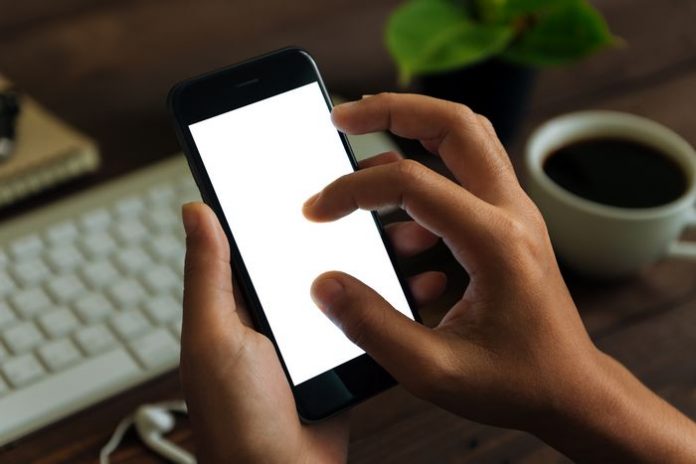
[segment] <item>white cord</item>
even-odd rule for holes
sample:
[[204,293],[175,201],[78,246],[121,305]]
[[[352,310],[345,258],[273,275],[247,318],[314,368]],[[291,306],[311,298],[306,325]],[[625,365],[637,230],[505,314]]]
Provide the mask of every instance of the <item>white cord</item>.
[[[119,422],[109,440],[100,451],[99,460],[100,464],[110,464],[109,456],[118,448],[126,432],[134,423],[134,418],[135,414],[129,414]],[[169,411],[187,414],[187,409],[185,401],[169,401],[149,405]]]
[[120,421],[106,445],[100,450],[100,464],[109,464],[110,462],[109,457],[118,447],[123,437],[128,429],[134,422],[134,415],[130,414]]

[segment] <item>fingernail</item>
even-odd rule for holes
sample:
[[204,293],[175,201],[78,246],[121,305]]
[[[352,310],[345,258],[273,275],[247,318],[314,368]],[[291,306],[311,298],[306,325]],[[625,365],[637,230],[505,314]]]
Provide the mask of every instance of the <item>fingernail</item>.
[[187,203],[182,205],[182,218],[185,231],[187,236],[192,235],[198,227],[199,222],[199,218],[194,209],[196,204],[192,203]]
[[311,296],[317,306],[324,312],[338,301],[344,292],[344,287],[338,280],[331,278],[324,278],[314,282],[311,289]]
[[374,96],[374,94],[363,94],[362,97],[362,99],[364,99]]

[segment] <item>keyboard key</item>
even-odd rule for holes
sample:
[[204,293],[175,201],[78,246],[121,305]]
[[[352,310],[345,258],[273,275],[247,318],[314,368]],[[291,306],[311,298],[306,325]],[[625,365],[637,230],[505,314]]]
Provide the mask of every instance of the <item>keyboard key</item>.
[[58,338],[68,334],[73,331],[78,327],[79,323],[75,315],[68,308],[60,308],[41,315],[38,320],[40,327],[52,338]]
[[95,289],[99,289],[111,283],[119,277],[119,273],[115,267],[107,260],[99,261],[87,264],[82,270],[82,276],[88,284],[90,286]]
[[147,301],[144,306],[145,311],[150,319],[156,324],[161,325],[181,318],[182,307],[174,298],[167,296],[158,296]]
[[[35,381],[44,376],[45,371],[36,358],[31,354],[27,354],[9,359],[3,363],[1,368],[5,376],[13,387],[19,388]],[[4,410],[4,414],[8,413]]]
[[64,272],[71,271],[84,262],[84,256],[77,248],[72,245],[67,244],[60,247],[52,248],[47,255],[47,261],[56,272]]
[[175,200],[176,194],[174,188],[171,184],[162,184],[151,188],[148,193],[148,199],[150,203],[156,206],[158,205],[170,203]]
[[163,209],[155,209],[147,212],[145,216],[146,219],[151,228],[158,231],[168,231],[176,227],[180,227],[183,232],[183,227],[180,216],[167,207],[167,209],[161,208]]
[[116,206],[116,210],[118,214],[122,217],[127,217],[136,216],[140,213],[145,210],[145,206],[142,199],[135,197],[128,197],[117,202]]
[[76,300],[73,305],[78,316],[86,323],[93,323],[98,322],[104,319],[114,312],[114,307],[110,301],[101,293],[88,293]]
[[23,260],[15,265],[13,269],[14,275],[20,283],[26,286],[32,285],[40,283],[50,276],[51,272],[47,265],[39,257],[31,259]]
[[16,285],[14,280],[4,271],[0,271],[0,298],[13,293],[16,289]]
[[162,293],[172,289],[184,287],[180,277],[172,271],[168,266],[158,265],[148,269],[145,273],[144,271],[142,278],[146,286],[154,293]]
[[119,251],[114,257],[114,259],[118,267],[127,275],[138,275],[142,270],[152,266],[152,259],[144,250],[137,248],[127,248]]
[[139,282],[131,278],[127,278],[116,282],[108,289],[108,293],[120,308],[132,308],[136,306],[145,298],[146,294],[145,290]]
[[86,253],[93,258],[97,258],[109,255],[111,253],[117,248],[117,245],[113,238],[106,232],[98,232],[85,236],[82,246]]
[[153,238],[149,245],[151,251],[156,258],[167,261],[181,257],[185,251],[183,241],[170,234],[163,234]]
[[15,259],[23,259],[38,255],[43,250],[43,242],[38,235],[34,234],[16,240],[10,244],[10,251]]
[[41,343],[44,337],[33,322],[29,321],[30,322],[23,322],[4,331],[2,337],[6,345],[16,354],[20,354],[32,349]]
[[119,241],[124,244],[129,245],[137,244],[148,236],[150,232],[140,221],[129,219],[118,223],[115,227],[114,234]]
[[89,355],[93,355],[106,350],[116,345],[116,339],[104,324],[99,324],[81,329],[76,332],[75,337],[80,347]]
[[119,391],[137,381],[142,379],[142,371],[125,349],[119,349],[104,353],[72,366],[65,370],[46,377],[17,391],[13,391],[7,396],[0,398],[0,409],[2,416],[0,423],[0,438],[6,443],[9,437],[17,437],[17,431],[35,430],[38,424],[46,424],[48,420],[82,409],[87,405],[112,395],[114,391]]
[[142,337],[131,342],[130,346],[136,357],[146,368],[154,368],[175,363],[179,357],[179,345],[172,335],[164,329],[160,328]]
[[80,219],[80,225],[87,231],[92,232],[104,230],[109,226],[112,221],[111,216],[107,210],[103,208],[100,208],[84,214]]
[[51,306],[51,301],[46,293],[39,287],[35,287],[30,289],[17,292],[11,298],[11,303],[18,314],[25,318],[31,318],[43,310]]
[[194,180],[190,175],[181,178],[179,182],[178,191],[178,198],[182,204],[187,202],[196,201],[200,201],[200,194],[198,190]]
[[73,343],[68,339],[64,338],[59,340],[54,341],[40,347],[39,350],[39,355],[43,362],[53,371],[61,370],[67,366],[76,362],[82,357],[80,353]]
[[46,234],[49,241],[53,244],[65,244],[73,241],[79,236],[79,232],[75,224],[69,221],[64,221],[47,229]]
[[48,284],[48,289],[52,296],[60,303],[67,303],[75,299],[87,291],[82,281],[75,274],[67,274],[58,277],[52,280]]
[[4,302],[0,302],[0,331],[1,331],[13,324],[17,319],[14,313],[8,305]]
[[111,326],[120,338],[127,340],[135,337],[149,330],[150,330],[150,324],[140,311],[136,310],[128,310],[130,311],[120,312],[111,317]]

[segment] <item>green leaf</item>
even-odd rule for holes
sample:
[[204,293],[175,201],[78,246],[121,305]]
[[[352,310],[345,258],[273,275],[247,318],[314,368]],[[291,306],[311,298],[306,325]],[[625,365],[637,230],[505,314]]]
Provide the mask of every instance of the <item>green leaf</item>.
[[406,3],[395,11],[391,17],[387,26],[386,37],[387,46],[399,67],[402,83],[407,83],[413,75],[446,71],[462,67],[482,60],[499,53],[506,48],[513,36],[513,30],[510,26],[478,24],[471,20],[465,9],[448,0],[417,0]]
[[[602,16],[592,7],[583,0],[558,1],[558,6],[545,8],[529,19],[529,24],[522,23],[522,30],[518,37],[502,55],[505,60],[525,65],[544,66],[563,65],[585,57],[608,45],[612,44],[615,40]],[[530,0],[540,3],[545,0]]]
[[504,13],[510,0],[477,0],[475,5],[479,20],[486,23],[495,23],[502,22],[504,18]]
[[473,9],[476,13],[476,18],[481,21],[487,23],[509,23],[531,14],[537,14],[543,11],[572,3],[577,3],[585,0],[474,0],[476,5]]

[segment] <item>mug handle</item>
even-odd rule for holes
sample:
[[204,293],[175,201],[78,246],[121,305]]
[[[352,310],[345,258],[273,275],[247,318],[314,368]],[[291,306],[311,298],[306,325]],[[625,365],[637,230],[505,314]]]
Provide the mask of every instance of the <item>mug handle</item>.
[[[668,255],[672,257],[682,258],[683,259],[696,260],[696,242],[691,243],[683,241],[676,241],[669,246]],[[685,224],[685,228],[696,227],[696,209],[692,209],[691,213],[687,219]]]

